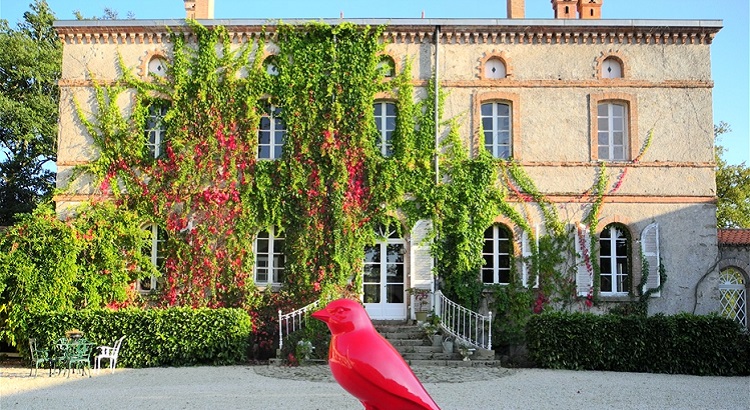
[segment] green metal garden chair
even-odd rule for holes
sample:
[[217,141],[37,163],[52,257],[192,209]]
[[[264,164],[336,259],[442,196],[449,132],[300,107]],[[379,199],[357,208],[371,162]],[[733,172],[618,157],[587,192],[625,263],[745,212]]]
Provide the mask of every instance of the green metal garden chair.
[[40,365],[44,366],[45,363],[49,364],[50,376],[52,375],[52,369],[54,360],[50,354],[49,350],[45,349],[40,349],[37,345],[37,340],[34,338],[29,338],[29,344],[31,359],[31,364],[30,377],[33,373],[35,377],[38,373],[38,369]]

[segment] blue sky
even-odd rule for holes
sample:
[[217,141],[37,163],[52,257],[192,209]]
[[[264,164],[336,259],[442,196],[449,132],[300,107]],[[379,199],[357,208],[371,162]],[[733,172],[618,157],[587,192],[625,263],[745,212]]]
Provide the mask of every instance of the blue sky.
[[[717,35],[712,46],[712,68],[715,85],[713,91],[714,123],[728,122],[733,130],[719,141],[728,151],[725,157],[731,164],[745,162],[750,166],[750,132],[748,121],[750,114],[749,16],[748,0],[604,0],[601,16],[606,19],[721,19],[725,27]],[[215,19],[242,18],[337,18],[342,11],[346,18],[386,17],[403,18],[419,18],[424,10],[427,18],[504,18],[506,14],[506,0],[434,0],[426,1],[384,0],[375,1],[353,0],[277,0],[266,2],[243,0],[215,0]],[[105,6],[115,9],[123,19],[131,11],[137,19],[160,19],[185,18],[183,0],[46,0],[59,19],[73,19],[73,10],[80,10],[84,16],[100,16]],[[0,18],[8,20],[13,28],[33,0],[0,0]],[[549,0],[526,0],[526,18],[552,18],[553,14]]]

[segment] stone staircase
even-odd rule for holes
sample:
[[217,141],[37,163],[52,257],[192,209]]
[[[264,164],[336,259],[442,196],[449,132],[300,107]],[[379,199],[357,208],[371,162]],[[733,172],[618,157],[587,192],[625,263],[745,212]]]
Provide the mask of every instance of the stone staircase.
[[417,325],[403,321],[381,321],[375,320],[373,323],[377,331],[387,339],[399,352],[409,365],[426,366],[480,367],[489,366],[500,366],[500,360],[495,360],[494,351],[487,350],[475,351],[470,361],[463,361],[461,356],[455,348],[453,353],[443,353],[443,346],[433,346],[426,338],[424,333]]

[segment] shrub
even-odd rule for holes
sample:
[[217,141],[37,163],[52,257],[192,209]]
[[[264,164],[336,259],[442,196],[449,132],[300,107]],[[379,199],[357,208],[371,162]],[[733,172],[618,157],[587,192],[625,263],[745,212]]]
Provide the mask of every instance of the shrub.
[[651,317],[555,312],[531,317],[527,325],[527,339],[530,358],[542,367],[572,369],[691,374],[729,376],[750,374],[750,334],[735,322],[718,316],[702,316],[683,314],[672,316],[656,315]]
[[[82,331],[86,339],[98,345],[110,345],[122,335],[126,335],[118,361],[127,367],[183,366],[188,365],[227,365],[247,361],[251,322],[248,314],[240,309],[170,308],[162,309],[82,310],[78,311],[50,312],[33,314],[28,337],[35,337],[40,345],[47,347],[55,344],[69,330],[74,328]],[[23,355],[28,356],[28,345],[19,343]]]

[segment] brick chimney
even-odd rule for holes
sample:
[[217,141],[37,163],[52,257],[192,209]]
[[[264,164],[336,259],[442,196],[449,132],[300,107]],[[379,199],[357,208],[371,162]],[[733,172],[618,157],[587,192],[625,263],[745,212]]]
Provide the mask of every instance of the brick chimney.
[[[575,19],[577,16],[577,0],[551,0],[552,5],[554,12],[554,19]],[[579,3],[582,0],[578,0]]]
[[525,16],[525,0],[507,0],[507,18],[512,19],[523,19]]
[[580,19],[601,19],[601,9],[603,0],[578,0],[578,11]]
[[214,0],[184,0],[184,4],[186,12],[186,19],[214,19]]

